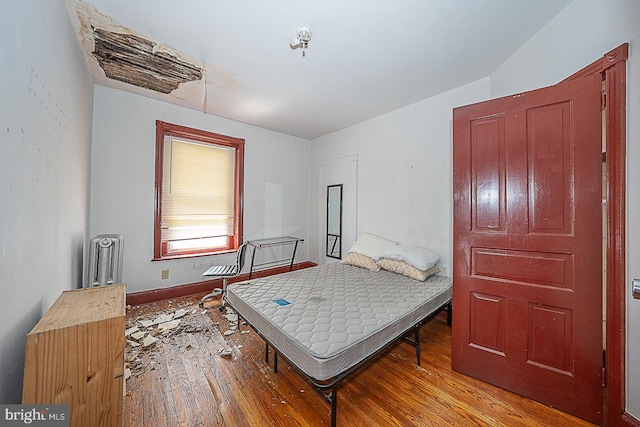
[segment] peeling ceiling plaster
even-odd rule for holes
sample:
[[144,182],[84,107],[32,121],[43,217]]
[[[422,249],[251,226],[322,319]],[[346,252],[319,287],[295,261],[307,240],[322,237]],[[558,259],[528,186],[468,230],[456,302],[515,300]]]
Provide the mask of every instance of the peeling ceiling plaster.
[[68,4],[79,41],[85,53],[89,70],[96,84],[136,93],[193,108],[195,98],[198,109],[203,109],[206,97],[205,66],[201,62],[135,32],[129,28],[115,23],[113,19],[97,10],[94,6],[81,0],[69,0]]
[[[122,90],[310,140],[348,127],[489,76],[565,7],[572,0],[457,0],[435,1],[306,0],[286,1],[245,0],[238,2],[223,0],[191,0],[187,3],[167,0],[66,0],[72,21],[95,84]],[[297,28],[307,26],[313,33],[305,56],[289,47]]]
[[182,60],[176,55],[165,49],[156,49],[157,45],[147,39],[131,34],[125,34],[114,32],[99,28],[93,28],[93,34],[95,47],[92,53],[105,73],[106,77],[144,88],[167,94],[178,88],[180,84],[201,79],[203,75],[202,67]]

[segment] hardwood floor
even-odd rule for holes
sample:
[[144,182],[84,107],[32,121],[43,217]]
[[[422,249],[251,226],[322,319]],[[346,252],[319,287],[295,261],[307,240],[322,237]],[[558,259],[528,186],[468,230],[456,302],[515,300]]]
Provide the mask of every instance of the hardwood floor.
[[[156,318],[157,314],[183,308],[188,310],[178,327],[155,337],[161,339],[144,351],[128,345],[126,354],[133,374],[126,380],[125,426],[330,426],[330,405],[294,370],[282,358],[278,359],[278,373],[273,373],[272,350],[269,365],[265,361],[265,343],[248,325],[227,336],[229,322],[217,308],[218,300],[208,302],[206,311],[197,307],[199,295],[129,308],[127,316],[127,326],[140,325],[139,320]],[[414,346],[402,342],[346,380],[338,388],[337,426],[592,426],[588,422],[450,370],[451,329],[443,316],[439,316],[422,327],[420,336],[422,349],[421,368],[416,365]],[[230,358],[220,354],[225,350],[231,350]]]

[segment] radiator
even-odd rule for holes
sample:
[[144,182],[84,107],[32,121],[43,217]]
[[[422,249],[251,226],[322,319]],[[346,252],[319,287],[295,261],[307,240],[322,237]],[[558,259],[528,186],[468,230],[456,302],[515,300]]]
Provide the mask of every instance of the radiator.
[[123,253],[123,236],[116,234],[102,234],[94,237],[90,241],[86,280],[84,286],[86,288],[90,287],[117,284],[121,283],[122,277]]

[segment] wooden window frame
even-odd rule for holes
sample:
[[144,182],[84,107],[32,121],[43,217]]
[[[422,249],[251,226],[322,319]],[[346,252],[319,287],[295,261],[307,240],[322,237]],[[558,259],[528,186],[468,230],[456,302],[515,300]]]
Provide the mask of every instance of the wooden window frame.
[[[156,120],[156,127],[155,187],[154,216],[154,250],[153,261],[162,260],[193,257],[230,252],[237,250],[242,243],[243,225],[244,169],[244,139],[219,134]],[[234,224],[233,235],[229,237],[226,247],[174,252],[168,252],[166,242],[162,241],[161,225],[162,211],[162,194],[164,150],[164,136],[170,136],[235,149],[234,188]]]

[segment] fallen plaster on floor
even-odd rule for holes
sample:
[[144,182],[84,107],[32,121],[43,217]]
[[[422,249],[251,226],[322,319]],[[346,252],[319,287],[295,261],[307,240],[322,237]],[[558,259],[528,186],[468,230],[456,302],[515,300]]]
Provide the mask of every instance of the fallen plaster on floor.
[[[211,333],[210,329],[193,318],[199,315],[208,315],[208,309],[200,311],[196,308],[189,308],[167,309],[159,312],[155,311],[138,316],[134,319],[128,319],[125,334],[126,340],[125,363],[125,378],[142,375],[149,370],[154,370],[157,365],[157,343],[170,343],[174,337],[184,333],[194,334],[201,333]],[[223,317],[229,325],[221,325],[214,321],[211,327],[215,328],[226,338],[238,331],[240,322],[238,315],[231,308],[227,307]],[[224,358],[231,359],[233,355],[231,346],[227,345],[218,350],[217,356]],[[249,334],[249,329],[241,330],[241,334]],[[184,348],[191,349],[191,345],[189,344]],[[236,348],[242,348],[241,344]]]

